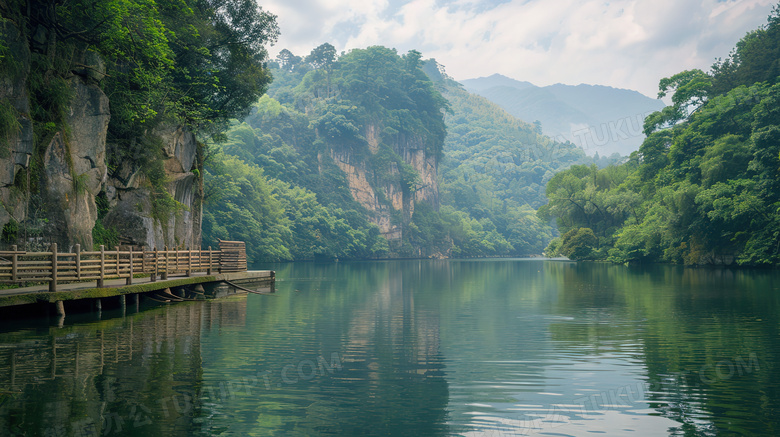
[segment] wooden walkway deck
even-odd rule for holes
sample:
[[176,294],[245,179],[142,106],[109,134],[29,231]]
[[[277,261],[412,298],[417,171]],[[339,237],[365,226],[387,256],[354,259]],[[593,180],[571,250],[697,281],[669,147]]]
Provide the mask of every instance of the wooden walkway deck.
[[151,281],[150,278],[135,278],[133,285],[127,285],[124,279],[105,280],[103,287],[98,287],[92,282],[88,283],[84,282],[67,284],[59,284],[57,292],[48,292],[48,285],[39,285],[12,289],[0,290],[0,307],[19,305],[42,302],[50,302],[109,297],[147,292],[190,285],[228,281],[236,283],[251,282],[271,282],[275,280],[274,271],[247,271],[216,274],[210,275],[203,273],[190,276],[172,277],[166,280]]
[[167,250],[119,250],[108,252],[101,247],[100,252],[81,252],[77,245],[74,253],[57,253],[57,245],[53,243],[51,252],[29,253],[14,250],[0,253],[0,282],[22,283],[31,282],[41,284],[17,288],[0,290],[0,309],[13,306],[43,304],[49,311],[52,306],[59,315],[65,315],[65,302],[91,299],[100,308],[103,299],[118,298],[118,302],[124,307],[126,296],[130,296],[137,302],[138,295],[160,291],[164,296],[174,289],[184,292],[185,288],[219,283],[274,282],[276,274],[272,271],[247,271],[246,254],[243,242],[220,242],[220,250]]

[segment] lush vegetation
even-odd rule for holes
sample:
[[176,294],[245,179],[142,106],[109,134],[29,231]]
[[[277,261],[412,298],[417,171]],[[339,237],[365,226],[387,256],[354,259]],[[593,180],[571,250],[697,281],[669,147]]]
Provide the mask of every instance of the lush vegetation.
[[561,253],[576,259],[609,259],[616,262],[669,262],[690,264],[735,263],[747,265],[777,265],[780,260],[780,85],[780,9],[779,5],[773,11],[766,25],[746,35],[726,60],[715,63],[710,72],[686,71],[661,81],[659,96],[671,95],[673,104],[647,118],[644,127],[647,137],[640,149],[623,165],[599,170],[592,166],[576,166],[552,177],[545,191],[551,202],[540,210],[541,218],[555,217],[563,236],[550,244],[548,254]]
[[254,164],[248,164],[236,157],[221,154],[208,163],[203,224],[204,244],[215,246],[217,239],[235,239],[247,242],[247,253],[252,260],[282,260],[305,259],[360,258],[380,257],[387,254],[387,242],[381,236],[377,227],[368,223],[364,215],[353,209],[343,209],[332,204],[327,207],[322,205],[315,194],[306,188],[292,185],[279,179],[267,177],[263,169]]
[[548,221],[541,221],[536,216],[536,209],[545,203],[544,186],[556,173],[572,165],[592,162],[581,149],[569,143],[558,143],[543,135],[538,126],[520,121],[486,99],[466,92],[461,85],[447,77],[435,61],[428,61],[426,70],[441,88],[444,95],[450,102],[453,112],[446,117],[448,134],[445,146],[445,155],[440,168],[442,204],[441,214],[456,245],[456,254],[472,256],[519,255],[540,254],[555,233]]
[[[150,192],[154,218],[163,224],[182,207],[168,192],[161,140],[155,134],[156,127],[183,125],[203,138],[219,136],[232,118],[246,116],[251,106],[265,91],[271,77],[264,63],[267,59],[265,44],[275,41],[278,31],[274,16],[265,12],[252,0],[178,0],[172,1],[138,0],[73,1],[11,0],[0,2],[1,19],[17,28],[30,49],[29,69],[26,79],[35,141],[35,151],[32,158],[30,184],[18,187],[30,194],[29,222],[46,221],[49,206],[39,195],[39,177],[43,169],[43,154],[55,133],[61,133],[68,145],[69,130],[65,116],[73,95],[72,78],[80,76],[86,83],[98,85],[110,99],[111,114],[107,138],[107,160],[109,176],[124,179],[140,171]],[[0,45],[4,77],[16,75],[18,64],[5,45]],[[99,220],[93,233],[96,243],[116,242],[113,230],[104,228]],[[5,125],[18,115],[7,116],[8,106],[4,104],[0,113],[0,144],[14,127]],[[75,192],[80,190],[81,175],[71,174]]]
[[[554,234],[554,229],[536,216],[536,209],[545,203],[544,186],[554,173],[575,164],[594,162],[574,145],[557,143],[540,134],[538,127],[519,121],[485,99],[470,94],[440,71],[435,61],[423,61],[415,50],[400,57],[394,50],[381,47],[354,50],[337,58],[335,49],[326,42],[304,58],[283,50],[271,67],[274,79],[267,96],[261,97],[248,117],[231,125],[221,146],[222,155],[206,161],[206,203],[203,235],[207,242],[226,237],[247,239],[256,259],[273,260],[295,259],[370,258],[392,256],[496,256],[540,254]],[[391,212],[391,221],[403,230],[403,239],[387,241],[375,224],[376,215],[352,198],[346,175],[333,159],[333,154],[347,155],[351,164],[364,170],[381,208]],[[414,196],[422,187],[421,175],[400,155],[411,142],[439,161],[441,204]],[[410,198],[414,208],[394,206],[386,189],[394,183],[401,187],[405,203]],[[232,187],[243,184],[254,192],[252,200],[238,196],[239,190]],[[266,203],[262,210],[256,210],[250,203]]]
[[[419,139],[430,154],[440,154],[446,132],[441,111],[447,105],[420,68],[420,54],[413,51],[403,56],[390,49],[379,47],[351,51],[337,59],[335,49],[328,43],[315,48],[305,60],[284,51],[271,67],[276,80],[270,92],[276,99],[266,96],[259,100],[251,114],[241,122],[234,123],[226,133],[227,139],[221,146],[227,157],[206,162],[206,206],[204,220],[204,238],[208,241],[234,234],[217,222],[239,225],[248,208],[245,198],[232,209],[223,196],[230,193],[228,180],[236,181],[250,174],[256,179],[255,190],[261,183],[271,187],[270,192],[256,197],[255,201],[278,206],[281,216],[269,221],[277,225],[260,227],[261,231],[240,233],[257,250],[255,259],[272,260],[302,259],[371,258],[388,256],[390,248],[378,227],[369,221],[372,214],[353,198],[345,174],[332,159],[331,152],[348,154],[355,165],[365,168],[373,178],[369,182],[386,208],[390,208],[381,187],[398,179],[406,196],[411,196],[420,176],[391,146],[408,138]],[[370,128],[379,133],[371,146],[367,137]],[[276,247],[272,249],[264,246],[272,239]],[[248,214],[255,220],[267,215]],[[397,174],[389,172],[392,166],[398,170]],[[239,165],[240,160],[252,165]]]

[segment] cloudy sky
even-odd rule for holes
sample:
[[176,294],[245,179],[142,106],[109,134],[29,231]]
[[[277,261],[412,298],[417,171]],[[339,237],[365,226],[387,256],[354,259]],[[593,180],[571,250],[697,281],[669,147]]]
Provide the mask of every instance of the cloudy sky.
[[689,68],[708,69],[717,57],[725,57],[741,37],[764,23],[776,0],[423,0],[257,0],[264,9],[277,15],[282,35],[270,52],[275,57],[279,50],[287,48],[297,55],[305,55],[322,42],[332,43],[339,52],[374,45],[396,48],[401,54],[416,48],[426,58],[435,58],[456,81],[498,73],[542,86],[555,83],[576,84],[599,84],[637,90],[649,96],[656,97],[658,80]]

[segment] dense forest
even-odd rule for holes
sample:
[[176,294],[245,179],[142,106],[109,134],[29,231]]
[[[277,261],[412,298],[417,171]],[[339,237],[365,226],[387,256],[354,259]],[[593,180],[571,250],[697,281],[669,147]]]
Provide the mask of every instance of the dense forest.
[[780,260],[780,85],[780,7],[776,6],[765,25],[742,38],[728,57],[715,63],[709,72],[698,70],[685,71],[661,81],[659,97],[670,96],[673,104],[647,118],[643,126],[647,138],[626,164],[599,169],[593,166],[575,166],[554,176],[547,185],[546,192],[550,202],[539,210],[542,219],[554,217],[562,234],[546,250],[549,255],[563,254],[574,259],[607,259],[621,263],[646,262],[667,262],[694,265],[714,264],[777,265]]
[[[572,165],[595,162],[571,143],[557,143],[542,135],[538,127],[518,120],[485,99],[468,93],[433,60],[422,61],[418,51],[399,56],[394,50],[378,46],[338,54],[333,46],[325,42],[303,57],[284,50],[270,66],[274,80],[267,95],[259,100],[248,117],[231,125],[225,142],[213,149],[218,153],[206,161],[204,240],[210,243],[221,237],[248,240],[255,259],[267,260],[447,256],[497,256],[539,254],[553,236],[555,230],[536,216],[536,209],[545,203],[544,186],[555,173]],[[377,192],[378,210],[390,211],[390,226],[398,226],[398,234],[379,229],[381,218],[356,199],[356,181],[349,182],[339,158],[348,152],[350,164],[365,170],[369,190]],[[398,143],[414,135],[425,140],[419,146],[438,163],[438,170],[428,182]],[[399,208],[388,190],[393,180],[399,180],[405,198],[413,197],[413,208]],[[439,195],[420,201],[414,194],[432,184]]]
[[[411,199],[414,191],[419,190],[420,175],[390,146],[405,136],[424,139],[426,152],[440,155],[445,131],[442,113],[446,103],[421,70],[419,53],[413,51],[402,56],[384,46],[355,50],[336,59],[336,50],[329,44],[322,44],[304,60],[284,51],[271,67],[275,80],[270,93],[278,99],[263,96],[245,120],[233,124],[227,132],[227,141],[221,145],[223,155],[207,162],[204,240],[229,237],[247,240],[255,259],[270,260],[354,258],[374,258],[387,256],[391,248],[377,225],[369,220],[389,209],[385,185],[397,181],[404,199]],[[364,190],[379,195],[376,215],[353,197],[344,169],[337,166],[336,153],[347,156],[346,163],[362,170],[368,178]],[[392,211],[394,224],[411,226],[401,207]],[[405,248],[410,256],[413,249]]]

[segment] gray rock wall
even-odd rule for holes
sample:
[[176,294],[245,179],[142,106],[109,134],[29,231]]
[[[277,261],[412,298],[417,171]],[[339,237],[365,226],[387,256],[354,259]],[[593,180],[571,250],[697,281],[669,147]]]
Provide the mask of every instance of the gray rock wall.
[[[153,219],[151,184],[131,160],[124,162],[110,176],[107,166],[109,150],[106,143],[110,114],[110,101],[101,89],[100,82],[105,76],[105,65],[97,54],[85,48],[74,54],[72,74],[66,79],[72,93],[72,99],[64,121],[64,128],[57,132],[35,151],[33,124],[30,118],[30,95],[28,90],[31,59],[30,46],[43,47],[47,40],[43,33],[35,43],[7,20],[0,23],[0,37],[9,50],[0,67],[0,104],[3,110],[13,110],[17,122],[12,130],[0,139],[0,229],[12,220],[20,223],[17,241],[2,242],[5,246],[16,243],[27,250],[44,249],[51,242],[58,243],[62,251],[71,250],[78,242],[85,250],[93,247],[92,232],[98,218],[96,197],[105,193],[110,208],[102,224],[118,231],[121,242],[156,247],[198,247],[201,242],[201,209],[202,185],[196,172],[198,147],[195,136],[185,128],[174,124],[164,125],[147,135],[160,139],[168,193],[183,206],[166,220]],[[41,168],[31,169],[34,152],[42,164]],[[38,186],[39,192],[31,193],[29,186]]]
[[27,171],[33,151],[33,130],[29,115],[29,96],[27,90],[27,80],[30,61],[30,52],[20,31],[10,22],[0,22],[0,37],[9,48],[4,68],[10,70],[0,76],[0,105],[4,105],[6,110],[11,109],[16,115],[17,128],[8,133],[6,138],[0,138],[0,174],[0,229],[12,220],[20,222],[26,218],[27,194],[17,186],[14,186],[15,179],[20,178],[26,186]]
[[197,142],[193,134],[180,126],[168,125],[156,129],[152,134],[162,140],[165,170],[168,182],[166,187],[169,194],[183,206],[166,220],[156,220],[153,216],[153,212],[151,187],[140,169],[126,170],[121,177],[109,178],[106,191],[112,208],[104,220],[105,225],[116,228],[126,242],[151,248],[176,247],[199,247],[201,243],[201,231],[200,227],[202,212],[200,200],[201,195],[198,177],[194,172],[197,160]]
[[56,133],[46,148],[44,155],[44,173],[42,177],[42,194],[53,229],[53,237],[63,250],[70,250],[76,243],[91,250],[93,244],[92,231],[98,216],[95,198],[103,188],[106,181],[106,135],[110,118],[108,98],[97,85],[85,83],[80,77],[73,77],[68,81],[73,93],[70,109],[66,117],[67,130]]

